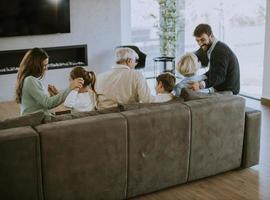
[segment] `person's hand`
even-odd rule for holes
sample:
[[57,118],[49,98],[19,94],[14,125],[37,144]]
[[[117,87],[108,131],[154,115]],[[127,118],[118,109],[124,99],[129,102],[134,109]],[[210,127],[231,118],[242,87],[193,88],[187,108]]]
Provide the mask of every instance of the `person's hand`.
[[196,91],[200,89],[200,85],[199,82],[194,82],[190,85],[192,90]]
[[76,90],[74,89],[78,90],[83,87],[84,82],[83,78],[77,78],[75,79],[70,81],[70,86],[68,87],[72,90]]
[[53,85],[48,84],[48,89],[47,89],[49,94],[51,95],[49,96],[53,96],[58,94],[59,92],[55,86]]

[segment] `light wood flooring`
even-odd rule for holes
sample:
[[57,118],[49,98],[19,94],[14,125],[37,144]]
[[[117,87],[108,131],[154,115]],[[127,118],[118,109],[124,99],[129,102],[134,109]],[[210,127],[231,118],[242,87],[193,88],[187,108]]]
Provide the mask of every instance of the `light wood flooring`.
[[[153,193],[134,198],[132,200],[270,200],[270,128],[270,107],[262,106],[259,101],[247,99],[247,106],[255,108],[262,111],[261,147],[260,152],[260,164],[248,169],[232,171],[219,175],[192,182]],[[12,102],[8,102],[6,103],[0,103],[0,119],[12,117],[19,115],[19,107]]]

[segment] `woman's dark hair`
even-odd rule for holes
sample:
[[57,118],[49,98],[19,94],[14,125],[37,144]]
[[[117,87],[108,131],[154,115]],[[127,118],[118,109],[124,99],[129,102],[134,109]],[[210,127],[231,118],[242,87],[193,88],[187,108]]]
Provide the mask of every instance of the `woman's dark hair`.
[[156,76],[156,79],[158,83],[161,82],[165,90],[165,91],[169,92],[173,92],[172,91],[175,85],[176,81],[176,79],[174,75],[170,73],[162,73],[164,74],[160,74],[157,78]]
[[206,24],[199,24],[195,29],[193,33],[193,34],[195,37],[199,37],[203,34],[205,33],[206,34],[209,36],[212,35],[212,30],[210,25]]
[[17,103],[21,103],[22,94],[22,90],[24,81],[25,78],[29,76],[33,76],[37,78],[42,78],[46,69],[46,68],[43,63],[44,60],[48,58],[48,54],[43,50],[40,48],[34,48],[29,50],[28,50],[24,56],[20,64],[19,69],[17,76],[16,89],[16,95],[15,99]]
[[83,78],[84,82],[84,87],[89,86],[90,86],[90,87],[94,93],[96,93],[95,89],[96,77],[95,73],[92,71],[87,71],[82,67],[78,66],[74,68],[73,68],[71,72],[70,71],[70,76],[72,79],[81,78],[79,77]]

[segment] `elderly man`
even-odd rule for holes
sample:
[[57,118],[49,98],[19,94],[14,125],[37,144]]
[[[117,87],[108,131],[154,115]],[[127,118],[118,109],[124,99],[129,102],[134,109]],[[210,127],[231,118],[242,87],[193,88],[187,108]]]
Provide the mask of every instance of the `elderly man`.
[[209,66],[209,71],[205,73],[207,79],[198,83],[194,83],[192,86],[194,90],[209,88],[213,87],[216,91],[225,91],[225,90],[234,92],[232,94],[238,94],[240,89],[240,73],[238,60],[236,56],[232,50],[224,43],[217,40],[213,35],[211,27],[207,24],[199,24],[194,31],[194,35],[198,44],[201,48],[197,51],[195,53],[203,65]]
[[116,65],[109,71],[101,74],[97,76],[96,89],[98,96],[98,109],[106,108],[115,106],[118,104],[125,104],[139,102],[148,103],[152,101],[152,97],[148,86],[146,80],[143,76],[141,72],[134,70],[137,63],[138,56],[136,52],[130,48],[117,48],[115,53],[116,57]]

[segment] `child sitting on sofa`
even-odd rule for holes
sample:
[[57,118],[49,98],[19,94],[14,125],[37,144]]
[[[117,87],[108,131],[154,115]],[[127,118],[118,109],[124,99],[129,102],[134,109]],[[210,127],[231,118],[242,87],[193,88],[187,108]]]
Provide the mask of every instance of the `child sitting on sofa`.
[[[188,86],[194,82],[202,81],[206,79],[206,76],[204,75],[196,75],[196,74],[200,67],[199,64],[197,56],[193,53],[187,53],[183,55],[177,64],[177,66],[176,68],[179,73],[185,77],[178,83],[176,85],[174,89],[175,96],[179,97],[183,88],[188,88],[190,87]],[[198,92],[209,93],[213,93],[214,91],[214,89],[213,88],[210,88],[206,89],[198,90]]]
[[156,94],[158,95],[154,96],[153,103],[157,103],[166,102],[172,100],[174,96],[173,95],[171,92],[172,92],[174,87],[175,87],[175,83],[176,81],[175,76],[170,73],[162,73],[164,74],[160,74],[156,79],[156,88],[155,86]]
[[74,67],[70,73],[70,81],[71,81],[79,77],[82,77],[84,81],[83,87],[79,89],[77,88],[76,88],[70,92],[66,99],[63,105],[69,108],[72,108],[73,111],[82,112],[95,110],[96,106],[96,94],[95,87],[96,77],[94,72],[92,71],[87,71],[82,67]]

